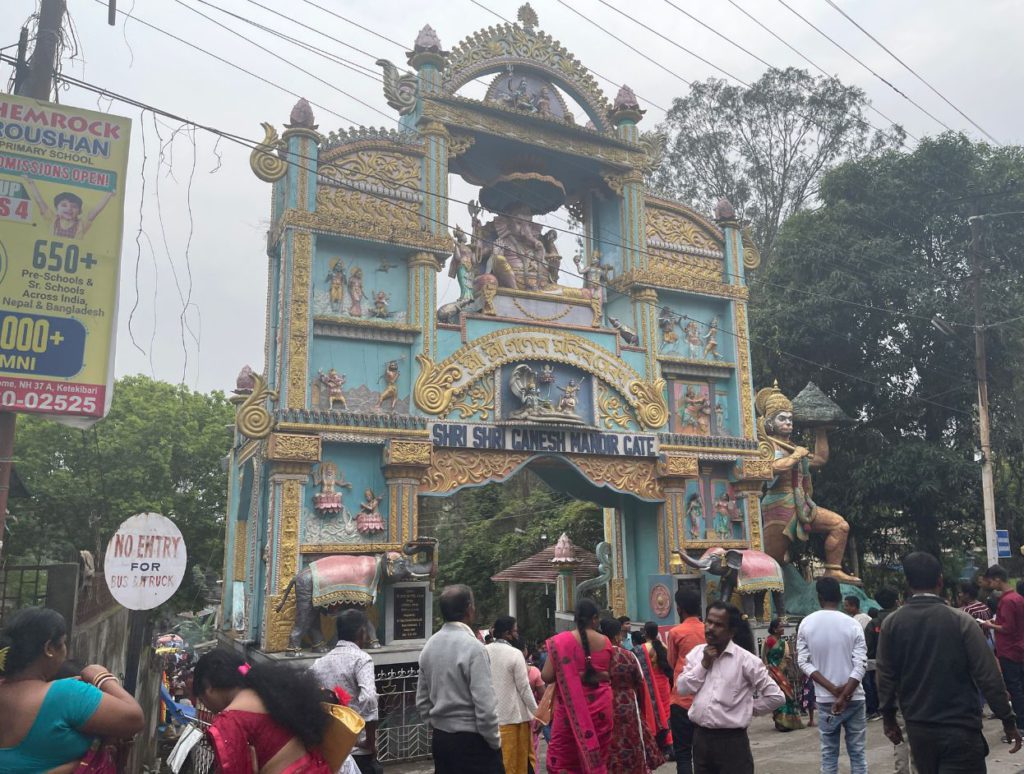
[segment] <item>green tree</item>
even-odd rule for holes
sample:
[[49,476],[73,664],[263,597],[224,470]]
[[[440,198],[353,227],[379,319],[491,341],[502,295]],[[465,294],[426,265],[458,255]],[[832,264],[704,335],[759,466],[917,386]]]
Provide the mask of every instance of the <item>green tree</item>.
[[[791,395],[812,379],[861,424],[832,435],[832,459],[815,478],[815,500],[847,516],[860,549],[893,560],[909,543],[937,553],[981,544],[980,470],[974,459],[976,441],[973,324],[968,216],[973,202],[987,213],[1023,210],[1019,194],[976,195],[1007,190],[1024,177],[1024,156],[1019,148],[998,148],[972,143],[962,135],[949,134],[922,141],[913,153],[891,151],[841,165],[821,178],[819,209],[791,216],[780,231],[775,257],[753,284],[751,308],[756,384],[762,387],[777,378]],[[1024,349],[1021,320],[987,329],[991,401],[998,467],[1003,484],[1024,480],[1020,378]],[[1019,315],[1024,307],[1024,217],[995,219],[983,245],[984,320],[999,322]],[[1022,487],[1003,485],[997,494],[1001,525],[1021,530]],[[936,313],[952,324],[957,335],[944,337],[930,323]]]
[[182,586],[170,604],[178,608],[197,609],[202,603],[202,587],[192,569],[220,571],[223,556],[223,516],[226,503],[226,475],[222,462],[230,447],[233,408],[219,391],[208,395],[138,375],[121,378],[115,385],[113,402],[108,416],[86,432],[33,416],[19,417],[15,450],[16,466],[31,496],[25,500],[11,500],[12,521],[7,549],[13,558],[34,561],[76,561],[78,550],[89,549],[101,562],[107,541],[123,519],[146,510],[161,513],[174,520],[186,540],[190,562]]
[[713,78],[694,83],[688,96],[675,99],[659,130],[668,135],[667,151],[651,182],[656,187],[703,210],[723,194],[729,198],[740,217],[751,221],[755,238],[767,263],[774,252],[776,235],[782,222],[815,201],[820,175],[841,161],[900,146],[906,134],[898,127],[875,132],[864,119],[869,102],[861,89],[844,85],[836,78],[814,77],[799,68],[771,69],[748,88]]

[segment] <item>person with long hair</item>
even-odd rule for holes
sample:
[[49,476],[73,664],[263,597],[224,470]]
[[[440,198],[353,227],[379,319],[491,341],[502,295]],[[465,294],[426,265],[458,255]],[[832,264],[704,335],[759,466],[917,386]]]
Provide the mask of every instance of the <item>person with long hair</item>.
[[322,742],[328,725],[328,717],[321,707],[321,687],[313,673],[278,664],[259,664],[250,666],[236,653],[219,649],[203,655],[196,664],[193,675],[193,691],[196,698],[217,715],[209,732],[220,774],[333,774],[318,748]]
[[530,685],[525,657],[519,646],[518,626],[515,618],[511,616],[499,616],[492,627],[493,643],[487,647],[496,700],[502,755],[506,774],[527,774],[531,765],[532,740],[530,722],[537,708],[537,703]]
[[608,774],[607,757],[611,741],[613,713],[609,670],[613,648],[607,637],[599,632],[599,608],[593,600],[584,597],[577,603],[574,616],[575,628],[555,635],[547,641],[549,657],[542,671],[544,682],[556,684],[551,736],[547,752],[547,770],[553,774]]
[[609,669],[613,708],[613,733],[608,760],[608,769],[617,774],[649,774],[665,762],[654,736],[655,721],[645,682],[636,655],[622,647],[623,624],[615,618],[601,618],[600,630],[614,644]]
[[773,712],[773,720],[777,731],[783,732],[803,728],[795,692],[786,674],[792,664],[792,659],[788,643],[784,638],[784,626],[781,620],[777,618],[770,622],[767,636],[764,641],[761,655],[772,678],[782,691],[786,702]]
[[33,774],[37,772],[114,771],[113,762],[97,760],[104,753],[96,746],[102,739],[130,737],[143,729],[144,719],[142,708],[106,668],[95,664],[86,666],[77,677],[58,679],[67,657],[66,623],[61,613],[47,608],[29,607],[14,613],[0,633],[0,714],[4,721],[0,726],[0,771],[11,774]]
[[672,747],[672,741],[670,726],[671,687],[673,671],[669,662],[667,647],[660,641],[658,625],[654,622],[646,622],[643,631],[643,645],[634,651],[644,676],[656,720],[655,732],[659,747],[664,751]]
[[734,605],[717,600],[708,606],[705,621],[706,644],[697,646],[687,655],[685,667],[677,682],[678,692],[695,694],[688,718],[694,723],[693,762],[695,774],[753,774],[754,766],[747,730],[753,716],[767,714],[781,705],[786,699],[755,652],[753,633],[746,619]]

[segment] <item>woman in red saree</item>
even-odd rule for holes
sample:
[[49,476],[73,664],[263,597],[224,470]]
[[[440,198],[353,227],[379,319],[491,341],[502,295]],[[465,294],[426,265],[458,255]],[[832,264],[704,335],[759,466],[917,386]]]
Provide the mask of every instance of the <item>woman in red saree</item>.
[[333,774],[318,748],[322,742],[329,718],[320,706],[321,688],[313,674],[271,664],[249,667],[237,653],[217,649],[200,658],[195,667],[193,682],[194,695],[217,715],[208,732],[214,749],[218,771],[222,774]]
[[602,618],[601,630],[612,642],[614,646],[610,665],[610,678],[613,700],[613,735],[608,760],[609,771],[618,774],[648,774],[663,764],[665,759],[659,749],[653,733],[655,726],[653,710],[637,659],[632,653],[621,647],[623,623],[613,618]]
[[659,639],[658,625],[654,622],[646,622],[644,628],[644,636],[646,641],[641,648],[634,648],[642,670],[654,710],[656,724],[655,735],[660,748],[666,750],[671,748],[672,741],[669,721],[672,669],[668,662],[667,648]]
[[607,638],[598,632],[599,608],[591,599],[583,598],[577,604],[575,614],[576,629],[558,634],[547,641],[548,656],[541,674],[546,683],[556,683],[551,735],[547,753],[547,769],[550,774],[608,774],[607,759],[611,739],[613,712],[609,670],[613,648]]

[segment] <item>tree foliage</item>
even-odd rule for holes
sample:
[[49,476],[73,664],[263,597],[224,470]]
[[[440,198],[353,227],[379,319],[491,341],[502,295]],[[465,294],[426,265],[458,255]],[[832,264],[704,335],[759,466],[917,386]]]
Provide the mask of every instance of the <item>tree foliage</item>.
[[[603,537],[603,523],[600,507],[588,502],[571,499],[554,491],[532,473],[524,472],[507,482],[465,490],[442,500],[424,497],[424,512],[421,518],[421,530],[433,530],[440,542],[439,588],[454,583],[464,583],[474,589],[478,627],[489,628],[497,616],[507,613],[507,584],[491,582],[490,578],[498,572],[554,544],[564,531],[576,546],[592,552]],[[519,628],[522,639],[533,643],[554,633],[554,585],[520,584],[519,589]]]
[[777,231],[783,221],[815,200],[820,175],[839,162],[901,145],[905,134],[898,126],[885,131],[874,131],[863,117],[869,104],[863,91],[843,84],[836,78],[814,77],[801,69],[770,70],[748,88],[713,78],[694,83],[688,96],[676,99],[659,129],[668,135],[667,153],[651,184],[703,210],[723,194],[730,199],[740,217],[752,221],[754,234],[766,262],[773,255]]
[[233,408],[219,391],[208,395],[141,376],[122,377],[115,385],[112,407],[107,417],[86,432],[30,415],[19,418],[15,450],[15,465],[31,497],[11,500],[10,534],[7,549],[16,561],[77,561],[77,551],[87,548],[102,562],[107,540],[124,519],[146,510],[161,513],[174,520],[185,538],[189,556],[188,572],[171,605],[192,610],[202,605],[201,585],[192,572],[194,568],[219,572],[223,558],[223,516],[226,503],[226,474],[222,463],[232,441],[227,427],[233,422]]
[[[791,216],[780,231],[775,258],[752,284],[751,315],[756,385],[765,385],[777,378],[791,396],[811,379],[862,423],[832,435],[832,458],[815,479],[815,501],[846,515],[860,549],[893,560],[909,543],[934,552],[983,545],[975,402],[973,311],[968,215],[975,204],[983,212],[1000,213],[1024,209],[1022,195],[976,195],[1007,190],[1024,177],[1024,155],[1019,148],[996,148],[972,143],[962,135],[949,134],[922,141],[913,153],[891,151],[841,165],[821,178],[819,209]],[[1024,536],[1024,435],[1021,418],[1021,368],[1024,363],[1024,320],[986,329],[1000,526],[1014,528],[1018,540]],[[996,323],[1024,313],[1024,216],[994,218],[982,244],[983,320]],[[936,313],[952,324],[955,336],[944,336],[930,324]]]

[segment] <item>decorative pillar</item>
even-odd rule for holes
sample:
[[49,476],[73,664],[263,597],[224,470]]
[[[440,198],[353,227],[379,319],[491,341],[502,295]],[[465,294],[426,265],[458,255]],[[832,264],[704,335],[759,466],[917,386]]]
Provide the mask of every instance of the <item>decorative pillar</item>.
[[657,292],[653,288],[645,287],[634,290],[633,294],[633,303],[638,335],[641,346],[646,349],[645,370],[645,376],[649,382],[659,378],[660,374],[657,360],[658,350],[658,326],[657,322],[658,304]]
[[628,615],[628,608],[625,583],[625,565],[624,560],[621,512],[614,508],[603,508],[604,526],[604,539],[612,548],[612,572],[609,584],[609,604],[615,616]]
[[[621,234],[623,245],[623,271],[627,272],[647,268],[647,256],[645,226],[646,222],[643,177],[642,172],[635,168],[631,168],[620,177],[622,202]],[[609,116],[619,139],[634,144],[639,143],[639,132],[637,125],[646,111],[640,109],[636,96],[630,87],[623,85],[616,96]]]
[[384,475],[387,482],[389,495],[388,508],[388,542],[401,545],[418,538],[418,487],[424,473],[431,463],[432,445],[425,441],[412,441],[392,439],[386,445],[384,451]]
[[[658,474],[665,496],[664,505],[670,545],[669,552],[676,549],[685,551],[687,542],[685,493],[688,482],[697,479],[699,475],[698,457],[676,454],[665,454],[658,467]],[[669,561],[670,568],[672,564],[670,556]]]
[[563,533],[556,543],[554,556],[551,561],[558,572],[556,583],[556,629],[560,631],[570,628],[574,617],[575,603],[575,572],[580,562],[576,554],[576,549],[567,534]]
[[[284,256],[280,300],[282,306],[280,318],[284,331],[285,351],[281,353],[281,403],[289,408],[304,409],[308,407],[308,343],[312,333],[310,310],[313,240],[312,233],[289,227],[284,235]],[[306,99],[300,99],[291,112],[290,122],[282,136],[288,158],[286,205],[288,209],[310,212],[316,209],[316,198],[319,136],[312,111]]]
[[410,323],[422,331],[421,353],[436,360],[437,346],[436,307],[436,276],[440,268],[438,262],[432,254],[425,252],[416,252],[408,261],[408,306]]
[[439,36],[429,24],[423,27],[418,34],[412,51],[406,52],[407,62],[416,70],[417,74],[419,97],[415,117],[421,112],[420,106],[423,98],[442,93],[443,71],[447,60],[448,52],[444,51]]
[[508,615],[518,619],[517,601],[518,593],[518,581],[508,581]]

